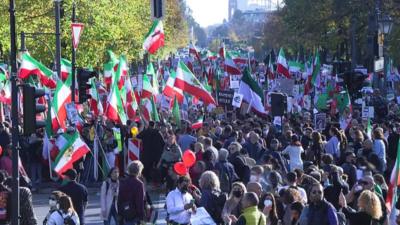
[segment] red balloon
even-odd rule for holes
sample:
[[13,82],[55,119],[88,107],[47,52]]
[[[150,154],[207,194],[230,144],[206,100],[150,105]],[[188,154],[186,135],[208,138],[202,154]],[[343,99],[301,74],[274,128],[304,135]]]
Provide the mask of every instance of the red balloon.
[[175,173],[182,176],[186,175],[188,171],[186,167],[183,162],[176,162],[174,165],[174,169]]
[[2,155],[3,151],[2,147],[0,145],[0,157]]
[[196,157],[194,152],[189,149],[188,149],[184,152],[183,157],[183,162],[185,166],[189,168],[190,167],[194,165],[196,161]]

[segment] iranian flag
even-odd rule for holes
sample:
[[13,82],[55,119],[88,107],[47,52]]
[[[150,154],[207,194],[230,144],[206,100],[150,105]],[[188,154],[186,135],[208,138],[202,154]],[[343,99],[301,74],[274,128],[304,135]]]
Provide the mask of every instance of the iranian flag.
[[218,53],[220,58],[224,59],[225,57],[226,52],[225,49],[225,45],[222,41],[222,44],[220,48]]
[[45,66],[33,58],[27,53],[26,53],[22,55],[22,61],[19,70],[18,78],[24,79],[28,78],[31,75],[37,75],[39,78],[41,84],[52,89],[56,87],[56,82],[52,79],[53,71],[49,69]]
[[194,55],[196,58],[200,63],[202,62],[201,59],[200,54],[195,45],[193,45],[190,41],[189,48],[189,55]]
[[367,133],[366,131],[368,138],[372,140],[372,127],[370,118],[368,116],[367,125]]
[[226,73],[233,75],[240,75],[242,74],[240,70],[236,65],[232,58],[232,56],[228,53],[227,52],[225,59],[225,64],[224,69]]
[[252,78],[248,69],[246,68],[244,71],[243,76],[240,83],[239,90],[238,94],[239,93],[243,95],[243,100],[246,101],[253,110],[260,114],[266,114],[266,112],[264,106],[264,98],[262,89],[261,89],[256,81]]
[[11,85],[9,80],[7,80],[0,90],[0,102],[11,105]]
[[175,122],[178,127],[181,127],[181,119],[179,106],[176,96],[174,99],[172,110],[172,114]]
[[176,75],[175,71],[171,71],[170,75],[167,80],[165,87],[163,91],[163,94],[168,97],[173,98],[176,96],[177,99],[179,103],[182,103],[184,98],[182,90],[176,87],[175,88],[175,83]]
[[247,64],[248,62],[248,57],[243,56],[240,52],[234,51],[232,51],[228,53],[231,57],[235,64]]
[[53,169],[57,174],[61,175],[69,169],[73,168],[73,163],[80,159],[90,151],[89,147],[86,144],[80,137],[79,132],[75,132],[71,134],[65,133],[57,139],[56,145],[58,146],[60,151],[53,165]]
[[112,75],[112,82],[113,84],[115,79],[118,84],[118,88],[121,89],[124,85],[125,78],[127,77],[128,72],[128,68],[126,58],[124,55],[121,55],[119,59],[119,63],[118,64],[116,74],[115,72],[113,77]]
[[142,90],[140,98],[150,98],[155,95],[155,90],[154,90],[152,85],[147,74],[144,74],[143,77],[143,83]]
[[114,53],[110,50],[108,50],[107,53],[108,58],[108,62],[103,65],[104,81],[107,87],[107,89],[109,89],[111,84],[112,84],[112,78],[117,70],[119,61]]
[[112,86],[109,94],[107,100],[107,105],[105,113],[106,117],[111,120],[118,123],[126,124],[127,119],[126,116],[124,108],[122,102],[121,98],[121,94],[117,83],[115,82]]
[[71,83],[71,77],[70,75],[64,84],[61,80],[57,80],[57,85],[54,94],[51,107],[53,111],[52,112],[54,113],[52,117],[52,124],[53,130],[58,130],[59,128],[66,129],[67,113],[66,109],[66,105],[71,102],[71,91],[70,87]]
[[127,116],[128,118],[133,120],[136,114],[136,112],[138,109],[138,105],[135,93],[134,92],[131,82],[131,81],[128,77],[125,82],[126,96],[126,108]]
[[289,69],[287,61],[285,57],[285,54],[283,48],[281,48],[279,52],[278,58],[277,61],[277,70],[276,72],[283,75],[287,78],[290,79],[291,77],[289,71]]
[[178,64],[177,73],[176,71],[175,87],[176,87],[202,100],[206,105],[208,104],[212,104],[216,105],[216,103],[214,99],[211,95],[203,86],[194,75],[182,61],[181,60]]
[[395,164],[392,170],[389,183],[389,186],[386,199],[386,205],[387,209],[391,210],[392,214],[395,210],[395,203],[396,203],[398,199],[397,195],[398,197],[397,189],[400,184],[400,139],[399,141],[396,159]]
[[152,120],[156,122],[160,122],[159,114],[158,113],[154,98],[154,96],[150,99],[151,103],[151,110],[152,110],[150,115]]
[[144,41],[143,45],[143,49],[147,51],[151,54],[155,54],[159,48],[163,47],[164,45],[164,34],[163,25],[161,20],[155,20],[150,30],[147,34]]
[[199,118],[198,119],[196,122],[192,123],[192,124],[191,128],[194,129],[199,129],[203,127],[203,116]]
[[72,67],[71,62],[66,59],[62,58],[61,61],[61,78],[63,81],[67,80],[68,76],[72,73]]
[[158,73],[156,73],[154,67],[152,63],[150,62],[147,66],[147,70],[146,74],[151,76],[152,78],[152,83],[153,95],[156,96],[159,94],[159,86],[158,77]]
[[320,61],[319,52],[317,51],[313,65],[312,76],[311,80],[311,84],[315,87],[319,87],[320,81],[320,70],[321,66]]
[[91,97],[90,102],[90,107],[93,112],[95,116],[100,116],[98,115],[103,114],[103,109],[98,92],[95,78],[91,78],[90,82],[91,84],[90,93]]

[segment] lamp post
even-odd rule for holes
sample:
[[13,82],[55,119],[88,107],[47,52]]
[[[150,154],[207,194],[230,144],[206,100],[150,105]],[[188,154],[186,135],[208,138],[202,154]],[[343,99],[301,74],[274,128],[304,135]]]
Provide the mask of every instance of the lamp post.
[[388,15],[385,15],[379,19],[378,22],[379,32],[381,40],[383,40],[383,47],[384,67],[384,79],[383,92],[386,96],[387,92],[387,74],[386,73],[388,69],[388,65],[387,65],[389,61],[387,49],[387,41],[385,36],[388,36],[391,32],[393,26],[393,22],[392,18]]
[[54,0],[55,8],[55,27],[56,45],[56,51],[55,62],[56,66],[57,76],[61,77],[61,51],[60,24],[60,5],[62,0]]

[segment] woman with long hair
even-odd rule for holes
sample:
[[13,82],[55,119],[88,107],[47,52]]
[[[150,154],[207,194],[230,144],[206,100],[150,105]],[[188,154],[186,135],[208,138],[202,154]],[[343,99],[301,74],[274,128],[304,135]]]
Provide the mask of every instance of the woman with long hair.
[[373,149],[374,153],[378,156],[380,162],[379,164],[379,168],[376,169],[381,173],[383,173],[386,169],[386,153],[387,143],[385,137],[384,139],[383,129],[381,128],[376,128],[373,132]]
[[263,212],[266,217],[266,225],[277,225],[279,221],[278,216],[276,202],[274,195],[270,193],[266,193],[263,200],[264,200],[264,208],[262,212]]
[[66,195],[61,195],[57,203],[57,210],[54,211],[50,216],[47,222],[47,225],[64,225],[66,221],[70,221],[74,223],[75,225],[79,225],[80,223],[79,218],[76,212],[73,207],[72,201],[70,197]]
[[312,136],[312,143],[307,151],[306,156],[308,161],[314,161],[318,167],[321,163],[321,159],[323,154],[323,147],[324,147],[321,135],[319,132],[315,131],[314,131],[311,136]]
[[292,172],[296,169],[303,169],[303,162],[301,158],[301,154],[305,151],[304,150],[301,144],[297,135],[292,135],[290,145],[285,148],[282,152],[283,155],[289,155],[289,168]]
[[241,213],[241,206],[240,202],[243,196],[247,191],[246,187],[245,186],[242,182],[234,182],[232,185],[231,191],[227,200],[224,205],[222,213],[222,217],[223,221],[228,225],[231,219],[229,218],[233,216],[238,219]]
[[329,133],[331,137],[325,146],[325,152],[332,155],[335,159],[336,160],[338,160],[340,157],[340,147],[342,135],[339,130],[335,127],[331,127],[329,131]]
[[358,212],[348,206],[345,197],[342,192],[339,197],[339,203],[341,207],[344,207],[342,211],[345,215],[350,225],[358,225],[365,224],[367,225],[372,224],[373,221],[378,221],[382,216],[382,211],[381,204],[379,198],[375,193],[368,190],[364,190],[360,195],[357,202],[358,206]]
[[217,224],[223,223],[222,216],[222,210],[224,205],[226,201],[226,195],[221,192],[220,187],[220,182],[218,177],[215,172],[211,171],[206,171],[201,175],[200,179],[199,184],[201,191],[200,206],[204,207],[213,219]]
[[66,195],[63,192],[59,191],[54,191],[50,194],[49,199],[49,206],[50,208],[48,213],[45,218],[43,222],[44,225],[46,225],[49,218],[53,212],[57,210],[57,204],[61,196]]
[[110,170],[106,180],[102,183],[100,194],[101,216],[104,222],[104,225],[108,225],[112,223],[114,220],[114,224],[118,225],[117,201],[118,197],[119,185],[119,171],[118,167],[114,167],[110,169]]

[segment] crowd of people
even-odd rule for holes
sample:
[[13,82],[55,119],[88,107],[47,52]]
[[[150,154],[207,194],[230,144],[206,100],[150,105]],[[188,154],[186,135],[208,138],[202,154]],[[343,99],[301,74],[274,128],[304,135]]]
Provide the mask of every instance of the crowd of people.
[[[243,224],[294,225],[395,224],[400,224],[400,217],[391,217],[400,205],[394,201],[395,207],[389,209],[385,203],[389,189],[387,183],[396,159],[400,133],[400,124],[394,119],[373,120],[371,135],[367,131],[367,123],[355,109],[349,127],[343,129],[329,116],[324,130],[315,130],[311,113],[305,112],[284,115],[281,125],[274,124],[272,118],[249,114],[243,115],[239,111],[220,117],[204,112],[199,108],[191,108],[188,116],[191,121],[204,113],[205,118],[201,128],[193,129],[189,120],[182,120],[179,126],[166,117],[160,122],[129,121],[127,126],[116,125],[108,121],[100,125],[89,117],[82,133],[83,140],[93,149],[93,129],[102,134],[101,139],[107,153],[112,154],[112,167],[104,177],[100,190],[100,216],[105,224],[138,224],[149,219],[152,207],[149,190],[165,193],[166,199],[167,223],[172,224],[189,224],[199,207],[203,207],[216,224],[239,225]],[[78,181],[84,182],[85,173],[84,166],[88,160],[93,160],[93,154],[88,154],[86,159],[75,163],[74,167],[62,174],[59,188],[50,194],[49,201],[50,210],[43,224],[84,224],[88,197],[87,188]],[[23,152],[20,168],[21,178],[21,196],[25,195],[21,208],[21,224],[38,224],[34,214],[31,191],[42,182],[44,165],[40,159],[42,133],[37,134],[23,140],[31,151]],[[0,125],[0,144],[4,150],[0,163],[0,196],[7,204],[0,201],[0,224],[9,224],[11,197],[7,197],[11,192],[8,178],[11,174],[11,148],[6,123]],[[118,161],[119,153],[114,151],[117,144],[112,131],[114,127],[120,128],[124,142],[133,137],[131,131],[134,126],[140,131],[135,138],[141,140],[140,158],[131,162],[126,166]],[[192,151],[196,158],[194,165],[187,169],[186,175],[179,174],[173,166],[182,161],[185,151]],[[396,107],[389,107],[389,115],[397,115]],[[26,173],[24,166],[29,168]],[[24,154],[30,154],[25,159]]]

